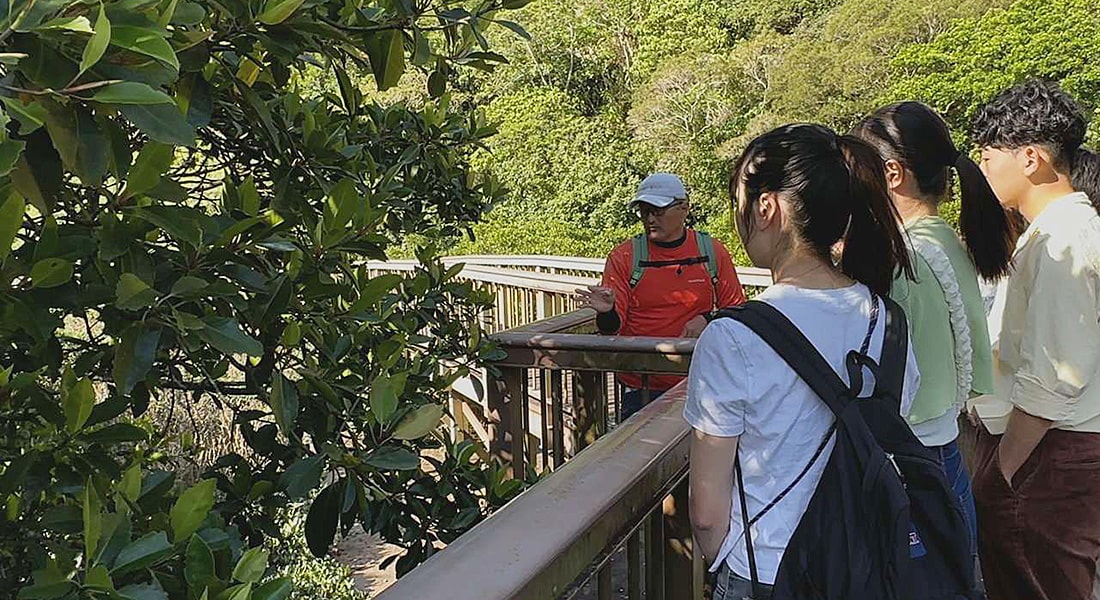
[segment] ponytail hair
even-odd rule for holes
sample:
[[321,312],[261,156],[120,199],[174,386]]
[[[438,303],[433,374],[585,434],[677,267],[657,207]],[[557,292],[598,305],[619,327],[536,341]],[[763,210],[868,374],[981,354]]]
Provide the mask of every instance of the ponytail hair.
[[[762,193],[781,194],[794,213],[789,216],[799,239],[824,262],[832,265],[831,248],[842,239],[846,242],[839,266],[842,272],[881,295],[887,295],[899,268],[912,279],[909,255],[886,186],[882,160],[874,148],[853,136],[840,136],[824,126],[800,124],[780,127],[753,140],[734,165],[730,182],[730,193],[734,211],[744,230],[748,231],[752,209]],[[737,197],[743,185],[747,201],[738,209]]]
[[[848,135],[838,137],[838,144],[849,171],[851,219],[844,237],[844,249],[840,263],[842,271],[850,277],[866,284],[880,294],[887,294],[899,268],[911,279],[915,279],[904,238],[898,224],[900,220],[887,188],[883,163],[875,148],[858,138]],[[893,258],[890,262],[867,259],[874,254],[886,254]]]
[[1100,213],[1100,156],[1084,147],[1080,147],[1076,152],[1073,161],[1071,176],[1074,189],[1087,194],[1096,210]]
[[853,129],[853,134],[877,148],[881,161],[896,160],[915,178],[919,192],[936,206],[949,196],[952,167],[957,172],[960,186],[961,206],[959,226],[966,249],[979,274],[988,279],[1000,278],[1008,273],[1017,231],[977,164],[955,147],[946,124],[942,117],[925,104],[909,101],[887,105],[864,119]]

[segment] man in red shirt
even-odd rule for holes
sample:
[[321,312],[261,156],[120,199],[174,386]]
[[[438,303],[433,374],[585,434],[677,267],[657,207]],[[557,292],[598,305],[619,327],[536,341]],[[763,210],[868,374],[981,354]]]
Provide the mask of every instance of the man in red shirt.
[[[646,232],[617,246],[608,256],[601,285],[577,291],[586,304],[597,311],[597,326],[602,334],[661,337],[697,337],[706,325],[705,312],[744,303],[745,296],[728,251],[720,242],[703,233],[686,227],[690,206],[686,190],[679,177],[666,173],[655,173],[644,179],[630,205],[644,224]],[[622,373],[617,377],[623,387],[621,419],[625,419],[683,379],[679,376],[656,375],[648,377],[645,384],[640,374]]]

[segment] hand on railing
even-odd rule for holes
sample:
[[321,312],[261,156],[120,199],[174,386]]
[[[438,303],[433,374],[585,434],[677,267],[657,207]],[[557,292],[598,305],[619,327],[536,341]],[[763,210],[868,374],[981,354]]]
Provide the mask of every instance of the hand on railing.
[[586,288],[580,288],[575,291],[581,300],[582,307],[592,308],[598,312],[603,313],[612,311],[615,307],[615,294],[613,288],[602,286],[589,286]]

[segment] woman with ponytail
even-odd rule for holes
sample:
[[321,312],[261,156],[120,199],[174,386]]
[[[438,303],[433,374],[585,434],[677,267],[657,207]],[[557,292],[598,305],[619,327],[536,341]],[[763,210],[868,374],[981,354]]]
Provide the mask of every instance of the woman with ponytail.
[[[909,318],[911,335],[922,382],[907,420],[924,446],[938,448],[943,468],[962,504],[970,529],[972,554],[977,555],[977,518],[971,486],[957,443],[960,431],[959,417],[970,397],[993,392],[993,359],[983,300],[979,288],[978,275],[990,281],[1007,275],[1014,238],[1009,219],[976,163],[956,149],[944,120],[928,106],[917,102],[900,102],[879,109],[858,124],[853,133],[877,149],[884,164],[885,183],[904,226],[916,275],[915,282],[900,276],[895,279],[890,296],[904,308]],[[956,173],[961,195],[960,239],[950,225],[937,215],[940,204],[951,197],[952,173]]]
[[[885,182],[882,161],[875,149],[853,136],[841,136],[816,124],[781,127],[754,140],[735,163],[730,180],[730,195],[738,233],[754,265],[771,269],[775,283],[757,297],[783,313],[808,339],[842,379],[849,383],[844,361],[852,348],[865,348],[873,360],[880,361],[886,320],[874,316],[886,309],[880,295],[889,293],[896,271],[910,271],[909,256]],[[769,598],[781,559],[821,479],[835,441],[828,434],[835,420],[832,411],[758,335],[735,319],[716,319],[706,327],[693,352],[684,417],[693,427],[690,488],[693,530],[712,571],[720,572],[714,600],[740,599],[751,595],[749,556],[743,530],[739,490],[743,490],[748,515],[756,515],[751,535],[758,581],[766,586],[755,599]],[[911,350],[906,363],[901,412],[907,412],[920,380]],[[732,466],[735,454],[740,457],[743,485],[734,486]],[[842,240],[845,248],[835,265],[829,251]]]

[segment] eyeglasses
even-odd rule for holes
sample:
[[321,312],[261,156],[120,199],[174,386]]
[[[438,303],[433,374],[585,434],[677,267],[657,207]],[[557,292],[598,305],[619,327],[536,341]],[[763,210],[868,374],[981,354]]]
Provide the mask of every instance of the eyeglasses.
[[684,205],[685,201],[678,201],[666,206],[658,208],[646,203],[640,202],[636,205],[634,210],[638,217],[643,219],[651,215],[658,218],[663,217],[667,212],[671,208]]

